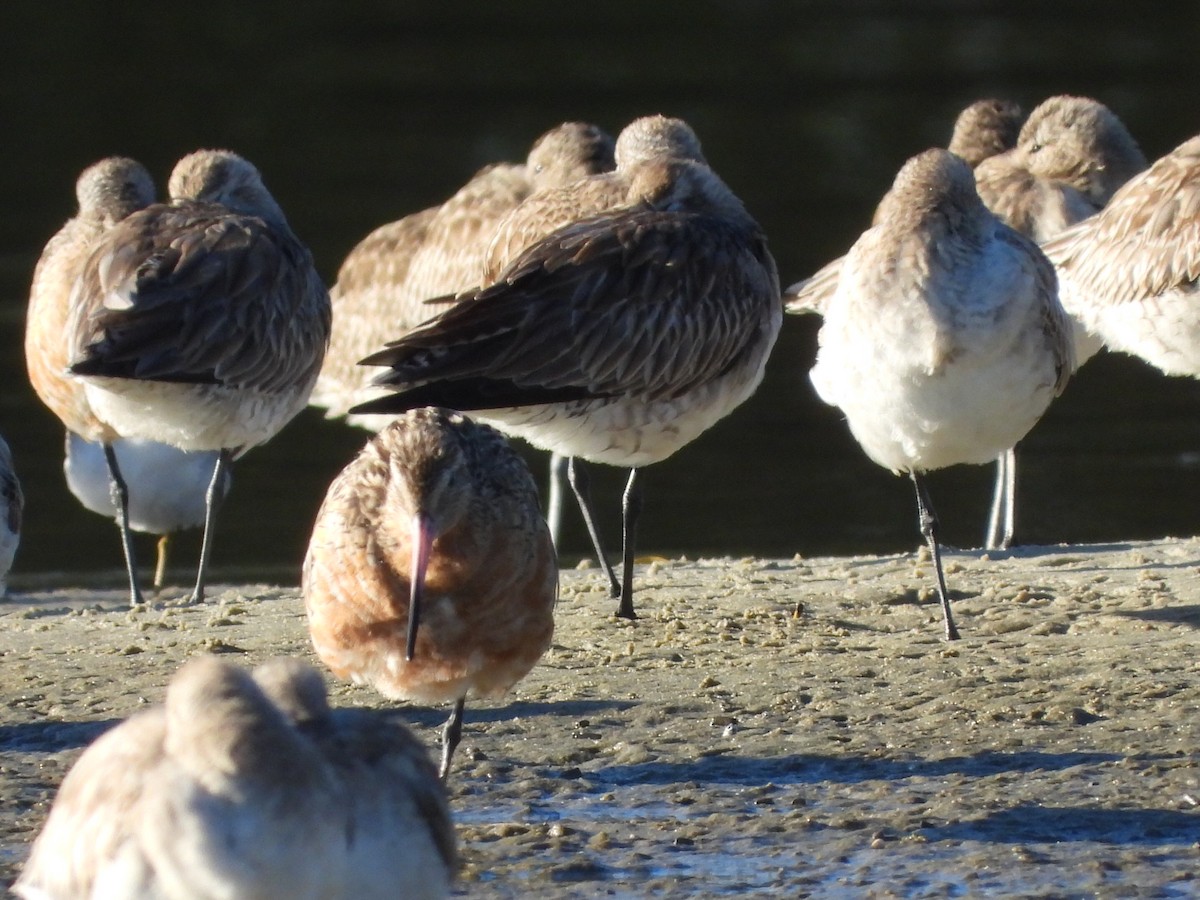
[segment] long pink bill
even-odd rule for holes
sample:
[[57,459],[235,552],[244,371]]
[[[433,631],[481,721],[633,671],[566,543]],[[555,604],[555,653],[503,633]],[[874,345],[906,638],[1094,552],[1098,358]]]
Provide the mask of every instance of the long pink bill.
[[410,600],[405,661],[411,661],[414,656],[420,613],[420,606],[424,590],[424,585],[429,555],[434,538],[434,532],[429,518],[417,512],[412,519],[413,551],[410,578]]

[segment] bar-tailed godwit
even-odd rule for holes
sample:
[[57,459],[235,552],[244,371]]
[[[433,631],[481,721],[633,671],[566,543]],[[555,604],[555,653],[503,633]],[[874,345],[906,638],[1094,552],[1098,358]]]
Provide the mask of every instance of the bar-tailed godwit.
[[1002,99],[988,98],[974,102],[962,110],[956,120],[947,149],[961,158],[974,168],[985,159],[1015,147],[1025,115],[1018,103]]
[[975,170],[977,189],[983,202],[1008,225],[1040,243],[1103,208],[1119,187],[1148,164],[1143,154],[1121,120],[1103,104],[1091,98],[1062,95],[1049,98],[1036,107],[1022,128],[1016,146],[981,163]]
[[761,229],[722,181],[703,162],[653,159],[636,168],[628,181],[629,205],[563,226],[518,254],[493,283],[363,362],[391,367],[378,380],[398,392],[367,404],[364,411],[391,412],[431,404],[481,412],[505,431],[553,452],[632,469],[624,506],[625,535],[618,615],[633,618],[632,581],[635,526],[640,505],[639,468],[667,458],[731,412],[756,390],[782,321],[777,272]]
[[337,676],[372,685],[386,696],[429,703],[453,702],[453,709],[444,729],[441,774],[445,777],[460,737],[465,696],[498,697],[529,672],[550,644],[558,581],[557,561],[550,535],[538,508],[537,489],[525,464],[496,430],[445,410],[423,407],[402,415],[377,434],[333,482],[317,516],[304,565],[302,583],[312,641],[317,654]]
[[545,133],[533,144],[525,164],[497,164],[485,167],[447,201],[377,228],[352,249],[343,262],[330,295],[335,315],[329,349],[310,402],[326,409],[328,418],[345,417],[349,423],[377,431],[390,421],[391,416],[345,416],[350,407],[387,392],[371,385],[373,370],[358,365],[359,359],[440,311],[425,301],[477,287],[483,278],[484,258],[499,223],[534,191],[564,185],[612,167],[612,138],[592,124],[567,122]]
[[[975,167],[976,188],[983,202],[1006,224],[1036,241],[1042,241],[1073,223],[1096,212],[1133,173],[1145,168],[1146,162],[1138,146],[1119,118],[1102,104],[1090,98],[1063,95],[1049,98],[1032,111],[1012,147],[981,159]],[[997,473],[984,544],[987,549],[1008,549],[1015,534],[1016,448],[1009,448],[997,457]],[[835,290],[840,259],[785,292],[789,312],[819,311],[822,302]],[[960,127],[974,121],[978,136],[1003,132],[1008,124],[985,125],[989,118],[1007,106],[1001,101],[981,101],[964,111],[957,122],[951,150],[981,143]]]
[[164,705],[139,713],[111,730],[89,746],[66,777],[13,891],[25,900],[154,897],[205,900],[215,897],[393,898],[402,882],[407,897],[436,898],[448,895],[455,862],[453,833],[444,792],[426,752],[402,725],[355,711],[329,711],[319,675],[301,663],[271,663],[251,674],[211,657],[198,657],[185,664],[171,681]]
[[948,640],[957,638],[940,559],[936,519],[924,484],[924,472],[958,464],[988,462],[1026,435],[1064,386],[1073,368],[1069,320],[1056,299],[1054,270],[1034,243],[1004,224],[980,202],[969,165],[946,150],[929,150],[906,162],[877,210],[875,225],[862,235],[847,254],[835,293],[824,306],[817,359],[810,380],[823,400],[842,409],[857,440],[871,460],[898,474],[908,473],[916,487],[920,527],[932,554]]
[[[484,258],[482,288],[495,283],[521,252],[559,229],[591,216],[636,204],[641,199],[630,183],[640,166],[650,161],[689,160],[706,163],[698,136],[684,120],[653,114],[633,120],[619,134],[612,151],[613,166],[582,179],[541,186],[500,222]],[[590,499],[590,481],[584,463],[576,457],[565,458],[561,452],[552,450],[547,518],[556,541],[560,530],[564,478],[570,483],[598,560],[607,575],[613,598],[620,596],[622,584],[608,558]],[[637,474],[631,471],[626,493],[635,485]],[[504,430],[503,420],[492,423]],[[623,523],[623,531],[628,533],[628,523]]]
[[1139,357],[1170,375],[1200,376],[1200,313],[1195,302],[1200,273],[1200,139],[1198,135],[1181,144],[1118,190],[1104,210],[1045,243],[1044,250],[1057,269],[1062,303],[1077,324],[1076,347],[1085,359],[1105,344],[1111,349]]
[[140,163],[123,157],[109,157],[85,169],[76,182],[77,213],[48,241],[33,273],[26,323],[25,356],[30,381],[40,399],[69,430],[99,444],[105,458],[112,504],[116,508],[128,578],[132,606],[142,602],[128,517],[129,494],[111,445],[119,436],[93,414],[83,383],[69,375],[70,349],[67,334],[72,312],[72,291],[97,240],[123,219],[154,202],[156,192],[150,175]]
[[[1040,243],[1075,223],[1098,212],[1127,179],[1148,165],[1137,144],[1119,118],[1100,102],[1090,98],[1062,95],[1049,98],[1034,109],[1022,129],[1016,146],[981,163],[975,171],[977,189],[983,202],[1011,227]],[[997,478],[985,540],[986,549],[1008,549],[1015,533],[1016,453],[1011,447],[997,458]],[[1077,365],[1083,362],[1076,347]]]
[[[1024,117],[1020,105],[1006,100],[990,98],[974,102],[960,112],[954,125],[948,149],[976,168],[984,159],[1009,150],[1016,145]],[[836,291],[838,274],[845,257],[841,256],[827,264],[811,276],[789,286],[784,292],[786,311],[792,314],[821,313],[824,302]]]
[[330,303],[307,248],[297,239],[254,166],[230,151],[201,150],[180,159],[170,177],[171,200],[131,214],[100,236],[76,285],[69,333],[73,351],[70,371],[84,379],[91,409],[110,431],[122,437],[158,441],[186,450],[219,452],[206,499],[205,531],[192,602],[202,601],[221,481],[231,460],[273,436],[304,407],[321,365],[330,331]]
[[[595,124],[568,121],[546,132],[534,143],[524,164],[497,164],[484,168],[446,202],[377,228],[347,254],[330,294],[335,313],[330,347],[310,402],[327,409],[327,416],[377,431],[393,418],[387,415],[346,415],[351,406],[386,393],[372,384],[373,370],[357,365],[364,356],[441,311],[425,301],[474,288],[484,280],[484,261],[498,225],[532,193],[566,185],[613,167],[613,139]],[[551,460],[547,520],[557,540],[561,519],[561,460]]]

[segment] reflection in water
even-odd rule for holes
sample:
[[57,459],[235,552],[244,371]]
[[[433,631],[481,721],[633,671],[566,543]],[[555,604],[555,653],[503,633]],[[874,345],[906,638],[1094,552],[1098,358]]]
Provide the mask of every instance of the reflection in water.
[[[221,2],[143,13],[133,3],[118,8],[77,2],[6,6],[13,41],[3,54],[8,164],[0,174],[0,277],[7,300],[0,312],[4,393],[0,429],[14,448],[29,505],[15,576],[51,569],[120,571],[120,551],[110,523],[84,511],[66,491],[61,470],[62,432],[28,389],[20,348],[29,277],[39,249],[72,210],[74,179],[85,165],[112,152],[137,156],[162,178],[177,157],[200,146],[230,146],[256,163],[330,281],[347,250],[373,227],[442,199],[487,161],[521,158],[531,139],[558,121],[586,118],[614,131],[636,115],[660,111],[684,117],[699,131],[708,158],[765,228],[786,284],[846,250],[905,158],[946,140],[958,108],[983,95],[1010,97],[1030,109],[1043,97],[1066,91],[1092,94],[1116,110],[1153,159],[1196,130],[1193,106],[1165,87],[1189,82],[1196,7],[1163,3],[1153,21],[1121,6],[1082,21],[1056,5],[988,15],[950,15],[955,3],[916,2],[892,12],[864,2],[617,3],[587,10],[537,0],[520,9],[480,2],[447,6],[293,3],[286,18],[267,7]],[[779,555],[906,550],[919,543],[907,484],[867,462],[834,410],[818,402],[807,382],[817,322],[788,318],[759,395],[702,438],[647,474],[648,505],[639,540],[648,551]],[[1028,541],[1091,540],[1195,533],[1200,472],[1200,397],[1191,381],[1165,379],[1138,362],[1103,356],[1088,364],[1023,445],[1018,537]],[[295,582],[310,524],[326,485],[367,436],[309,412],[243,461],[217,535],[214,564],[218,574],[257,574]],[[976,546],[982,537],[990,471],[959,468],[933,479],[947,542]],[[621,472],[596,470],[600,516],[616,529]],[[569,514],[564,555],[586,553],[587,535]],[[182,549],[174,563],[185,572],[191,561]]]

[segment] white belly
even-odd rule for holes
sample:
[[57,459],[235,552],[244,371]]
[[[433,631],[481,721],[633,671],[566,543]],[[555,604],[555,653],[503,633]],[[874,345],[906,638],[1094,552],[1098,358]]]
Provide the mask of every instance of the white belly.
[[250,389],[109,378],[89,378],[86,387],[88,400],[97,416],[124,437],[161,442],[189,451],[232,449],[245,450],[269,440],[304,407],[311,388],[311,381],[305,388],[271,393]]

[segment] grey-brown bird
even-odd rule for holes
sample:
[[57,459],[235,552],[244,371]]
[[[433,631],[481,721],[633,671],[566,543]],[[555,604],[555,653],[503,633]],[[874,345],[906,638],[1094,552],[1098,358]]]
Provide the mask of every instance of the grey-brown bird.
[[132,606],[142,603],[129,517],[129,492],[114,450],[121,436],[94,415],[83,382],[68,375],[71,352],[68,335],[75,286],[98,240],[129,215],[150,205],[156,198],[152,178],[142,164],[125,157],[109,157],[90,166],[81,173],[76,182],[77,212],[47,243],[34,270],[26,319],[25,356],[29,379],[40,400],[59,418],[68,431],[100,445],[105,461],[105,476],[121,535]]
[[1076,322],[1076,351],[1086,359],[1102,346],[1139,357],[1170,375],[1200,376],[1200,317],[1195,300],[1200,279],[1200,139],[1199,135],[1184,142],[1120,188],[1102,211],[1048,241],[1043,248],[1058,272],[1061,301]]
[[1008,150],[1016,145],[1025,116],[1019,104],[1004,99],[988,98],[976,101],[963,109],[956,119],[947,149],[964,160],[973,168],[977,167],[983,160]]
[[978,198],[971,170],[964,161],[945,150],[928,150],[905,163],[878,209],[875,223],[847,253],[836,291],[824,306],[817,360],[809,375],[820,398],[844,411],[853,435],[874,462],[898,474],[909,474],[916,489],[920,527],[933,556],[947,639],[957,638],[941,563],[936,520],[924,483],[923,473],[953,465],[986,463],[1025,436],[1064,387],[1074,367],[1069,321],[1056,296],[1053,268],[1035,244],[1000,221]]
[[370,384],[375,371],[357,364],[366,355],[441,311],[425,301],[471,289],[481,283],[487,250],[500,223],[533,192],[565,185],[612,167],[613,139],[593,124],[568,122],[546,132],[533,144],[525,164],[501,163],[485,167],[447,201],[377,228],[352,249],[343,262],[330,293],[334,314],[330,346],[310,402],[326,409],[329,418],[346,416],[348,423],[379,431],[392,417],[346,415],[351,406],[386,393]]
[[401,882],[408,897],[435,898],[447,896],[455,867],[454,837],[444,792],[425,750],[401,724],[360,710],[330,711],[321,679],[311,667],[297,661],[272,661],[251,674],[208,655],[188,661],[171,680],[164,705],[141,712],[110,730],[87,748],[65,779],[13,891],[26,900],[84,900],[88,898],[267,898],[394,897]]
[[665,459],[739,406],[756,390],[781,323],[778,276],[761,230],[734,195],[707,165],[693,160],[654,160],[639,166],[628,181],[628,205],[562,226],[517,255],[492,285],[463,298],[444,313],[364,361],[390,367],[378,381],[397,392],[364,405],[362,412],[393,412],[430,404],[480,412],[504,431],[562,455],[632,468],[625,498],[623,568],[618,615],[633,617],[632,584],[635,527],[640,504],[638,468]]
[[202,601],[220,486],[231,460],[272,437],[304,407],[320,368],[330,331],[330,304],[308,249],[297,238],[253,165],[230,151],[201,150],[180,159],[169,180],[170,204],[155,204],[126,217],[97,240],[75,288],[69,332],[72,350],[70,371],[85,381],[87,399],[96,417],[116,435],[170,444],[183,450],[219,451],[208,493],[204,537],[196,582],[188,602]]
[[[1016,145],[1024,117],[1020,105],[1006,100],[989,98],[974,102],[962,110],[956,119],[948,148],[974,168],[987,158],[1011,149]],[[811,276],[789,286],[784,292],[786,312],[794,314],[820,313],[824,303],[836,291],[837,279],[845,256],[832,260]]]

